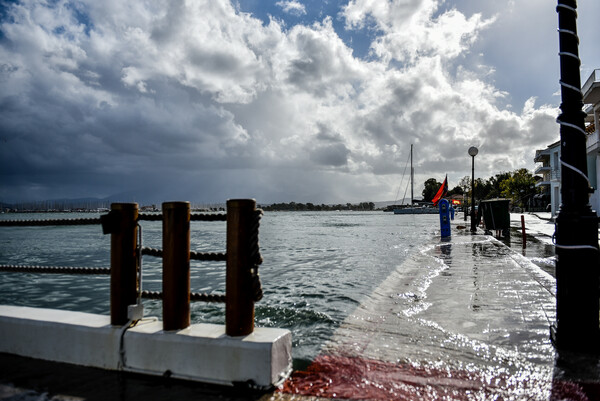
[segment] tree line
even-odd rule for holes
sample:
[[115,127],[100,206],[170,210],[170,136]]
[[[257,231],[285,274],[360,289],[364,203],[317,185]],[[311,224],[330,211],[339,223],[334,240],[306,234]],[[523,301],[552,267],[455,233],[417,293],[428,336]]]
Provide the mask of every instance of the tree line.
[[270,205],[260,206],[264,211],[324,211],[347,210],[353,210],[357,211],[364,210],[374,210],[375,206],[374,202],[362,202],[358,204],[351,204],[351,203],[332,205],[326,205],[324,204],[316,205],[312,203],[302,203],[290,202],[288,203],[275,203]]
[[[534,175],[524,167],[510,172],[501,172],[487,179],[479,178],[475,179],[475,184],[474,195],[476,200],[481,200],[497,198],[507,198],[512,200],[514,205],[523,207],[531,200],[533,196],[541,193],[541,189],[535,186],[537,181]],[[460,180],[458,185],[448,191],[446,198],[456,194],[471,196],[471,177],[465,176]],[[424,188],[422,193],[424,201],[431,201],[442,184],[432,177],[425,181]]]
[[[513,205],[523,207],[529,205],[534,196],[542,192],[536,185],[536,178],[529,170],[523,168],[508,172],[501,172],[487,179],[475,178],[475,201],[497,198],[508,198],[513,201]],[[356,204],[349,203],[332,205],[307,203],[284,202],[259,206],[266,211],[332,211],[339,210],[370,211],[375,209],[375,204],[371,202],[363,202]],[[447,192],[446,198],[456,194],[467,196],[470,200],[471,192],[471,177],[465,175],[458,184]],[[422,194],[424,202],[431,202],[442,184],[434,178],[430,178],[425,181]]]

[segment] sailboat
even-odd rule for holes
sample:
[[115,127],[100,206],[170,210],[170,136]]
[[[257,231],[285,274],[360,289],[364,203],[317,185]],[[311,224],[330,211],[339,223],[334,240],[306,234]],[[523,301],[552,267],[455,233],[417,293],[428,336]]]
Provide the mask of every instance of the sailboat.
[[393,211],[395,215],[396,214],[437,214],[438,212],[437,208],[433,208],[420,206],[414,206],[414,179],[413,156],[413,146],[411,143],[410,158],[410,173],[411,195],[411,201],[410,205],[404,206],[394,207]]

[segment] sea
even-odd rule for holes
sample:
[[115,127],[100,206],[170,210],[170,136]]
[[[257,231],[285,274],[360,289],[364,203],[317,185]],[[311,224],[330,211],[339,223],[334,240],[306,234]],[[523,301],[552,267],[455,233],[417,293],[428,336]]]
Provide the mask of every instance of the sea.
[[[260,221],[259,244],[263,260],[259,270],[264,296],[255,306],[255,326],[260,327],[276,327],[292,330],[294,369],[303,369],[316,357],[344,320],[360,305],[368,302],[374,291],[413,253],[421,251],[439,241],[439,217],[435,215],[396,215],[379,211],[330,211],[324,212],[266,212]],[[103,235],[100,225],[79,226],[0,227],[0,264],[89,267],[110,267],[110,235]],[[0,272],[0,304],[61,309],[109,315],[109,276],[89,276]],[[191,261],[191,292],[225,294],[225,263]],[[199,252],[224,252],[226,245],[226,224],[222,222],[191,222],[191,250]],[[191,322],[224,324],[225,316],[224,305],[195,302],[191,305]],[[143,256],[143,290],[162,291],[161,259],[150,256]],[[145,247],[162,248],[162,228],[160,222],[142,221],[142,242]],[[41,213],[29,214],[5,213],[0,219],[50,219],[99,217],[92,213]],[[162,317],[162,303],[156,300],[143,300],[145,316]],[[552,251],[540,246],[539,252],[530,252],[540,263],[541,268],[552,269],[547,261]]]

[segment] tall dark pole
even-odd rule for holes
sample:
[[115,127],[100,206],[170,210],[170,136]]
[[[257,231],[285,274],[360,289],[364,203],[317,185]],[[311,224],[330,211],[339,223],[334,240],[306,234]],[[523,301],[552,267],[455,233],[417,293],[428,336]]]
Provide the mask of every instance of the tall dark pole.
[[411,164],[410,168],[411,190],[411,203],[410,201],[411,206],[413,205],[414,195],[414,178],[413,159],[413,144],[411,144],[410,159]]
[[471,197],[471,232],[476,232],[475,211],[474,190],[475,190],[474,167],[474,160],[479,150],[475,147],[470,147],[468,151],[469,154],[472,158],[472,174]]
[[556,221],[556,241],[557,321],[552,330],[552,337],[557,348],[585,352],[598,351],[600,347],[599,312],[599,275],[598,220],[589,203],[590,184],[587,175],[586,152],[586,137],[584,126],[583,98],[581,90],[576,19],[576,0],[558,0],[559,37],[560,57],[561,113],[556,121],[560,124],[561,148],[561,191],[562,201]]

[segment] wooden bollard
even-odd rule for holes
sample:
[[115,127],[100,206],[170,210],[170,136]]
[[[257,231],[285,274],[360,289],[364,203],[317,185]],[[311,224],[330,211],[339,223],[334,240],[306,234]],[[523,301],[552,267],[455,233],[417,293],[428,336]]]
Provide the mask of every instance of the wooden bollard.
[[252,228],[256,221],[255,213],[256,209],[256,202],[252,199],[236,199],[227,201],[227,251],[226,286],[226,334],[230,336],[241,336],[251,334],[254,329],[254,301],[251,278],[251,259],[250,238],[252,234]]
[[180,330],[186,328],[190,325],[190,202],[167,202],[162,204],[163,222],[163,330]]
[[128,305],[136,304],[137,300],[137,229],[138,203],[113,203],[110,208],[113,215],[113,226],[111,232],[111,247],[110,312],[112,325],[125,325],[128,321]]

